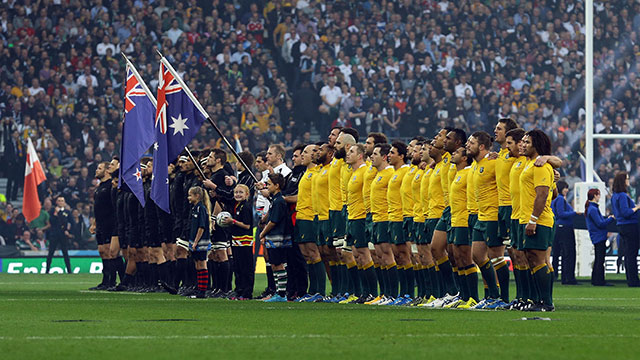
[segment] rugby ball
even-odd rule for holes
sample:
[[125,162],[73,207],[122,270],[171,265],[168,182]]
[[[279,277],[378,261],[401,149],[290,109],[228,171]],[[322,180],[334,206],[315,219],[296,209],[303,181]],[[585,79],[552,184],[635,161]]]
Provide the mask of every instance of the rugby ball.
[[231,214],[229,212],[223,211],[224,212],[220,212],[216,217],[216,225],[220,227],[226,227],[230,225],[226,223],[226,222],[228,218],[232,218]]

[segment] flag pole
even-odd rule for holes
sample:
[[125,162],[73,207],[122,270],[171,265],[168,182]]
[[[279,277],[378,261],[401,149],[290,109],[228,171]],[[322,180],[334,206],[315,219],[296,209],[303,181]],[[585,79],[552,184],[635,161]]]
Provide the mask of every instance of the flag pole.
[[[122,55],[134,74],[147,96],[151,101],[156,108],[157,106],[157,101],[155,97],[151,92],[147,85],[142,78],[135,67],[128,58],[122,51],[121,54]],[[185,145],[184,149],[187,153],[189,157],[194,164],[197,170],[203,179],[207,179],[203,171],[193,156],[189,149]]]
[[155,49],[160,57],[161,57],[161,61],[167,68],[175,78],[182,87],[187,95],[193,102],[201,113],[206,119],[210,123],[232,153],[237,160],[242,164],[245,169],[254,180],[257,184],[258,180],[251,170],[244,161],[235,150],[235,149],[224,135],[215,122],[214,122],[188,87],[172,66],[159,50]]

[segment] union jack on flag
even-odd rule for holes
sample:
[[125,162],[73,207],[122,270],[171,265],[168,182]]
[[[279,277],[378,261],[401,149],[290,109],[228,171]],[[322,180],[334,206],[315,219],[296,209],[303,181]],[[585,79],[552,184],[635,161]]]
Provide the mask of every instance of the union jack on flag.
[[182,91],[182,88],[168,69],[161,62],[159,69],[159,82],[157,96],[157,103],[155,127],[159,127],[159,129],[162,134],[166,134],[167,130],[167,102],[166,95],[173,94]]

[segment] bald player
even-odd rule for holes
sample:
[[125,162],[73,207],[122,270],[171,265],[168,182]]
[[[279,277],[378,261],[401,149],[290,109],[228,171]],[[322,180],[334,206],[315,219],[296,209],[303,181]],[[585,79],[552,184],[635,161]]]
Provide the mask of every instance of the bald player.
[[346,239],[346,224],[348,216],[347,212],[348,194],[348,184],[350,176],[353,171],[352,167],[346,163],[346,155],[349,148],[357,143],[357,131],[350,128],[343,128],[340,133],[336,141],[336,151],[334,156],[343,160],[340,166],[340,199],[341,209],[339,215],[341,224],[345,224],[342,237],[334,241],[334,245],[339,249],[342,262],[346,265],[347,271],[347,285],[344,293],[346,298],[338,303],[351,303],[356,301],[360,298],[356,295],[361,293],[360,279],[357,267],[357,263],[351,249],[347,244]]

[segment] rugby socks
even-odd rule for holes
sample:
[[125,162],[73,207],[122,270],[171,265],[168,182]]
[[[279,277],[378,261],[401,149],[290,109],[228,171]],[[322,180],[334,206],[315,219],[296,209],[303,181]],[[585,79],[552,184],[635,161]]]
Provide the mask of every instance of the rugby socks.
[[432,280],[433,282],[432,286],[433,290],[433,294],[435,298],[439,298],[443,296],[441,293],[443,287],[441,283],[441,279],[440,270],[437,264],[434,265],[435,269]]
[[405,295],[409,294],[409,297],[413,299],[415,296],[415,277],[413,264],[407,264],[409,265],[405,265],[406,291],[407,290],[404,294]]
[[433,294],[434,296],[434,288],[436,281],[435,266],[436,265],[432,263],[427,265],[426,264],[425,273],[425,292],[424,297],[426,298],[430,298]]
[[468,285],[466,281],[466,271],[467,267],[456,267],[455,270],[454,275],[456,278],[459,287],[460,293],[459,292],[460,297],[464,300],[468,300],[469,299],[468,290]]
[[528,281],[529,295],[528,299],[532,300],[532,301],[536,302],[540,301],[540,292],[538,288],[538,286],[534,278],[532,269],[528,266],[527,277]]
[[465,279],[466,277],[468,296],[478,301],[479,301],[478,286],[478,269],[475,264],[471,264],[466,268],[465,275],[466,273]]
[[388,267],[389,283],[388,293],[387,295],[392,297],[394,298],[398,297],[399,275],[398,269],[396,263],[394,263]]
[[553,267],[552,266],[548,266],[549,268],[549,272],[551,280],[549,283],[549,297],[551,301],[552,302],[548,304],[552,304],[553,302],[553,287],[555,276],[555,271]]
[[206,291],[208,283],[208,273],[207,269],[198,269],[196,274],[197,282],[197,289],[202,292]]
[[340,281],[339,268],[338,262],[333,261],[329,261],[329,266],[331,278],[331,288],[332,286],[331,293],[333,296],[338,295],[340,290],[339,285]]
[[347,290],[351,295],[355,295],[357,296],[361,295],[360,288],[360,280],[358,274],[358,270],[356,262],[353,262],[346,265],[348,273],[349,283]]
[[309,269],[309,294],[320,294],[324,295],[327,284],[325,280],[326,276],[324,268],[324,265],[321,258],[316,260],[306,261]]
[[363,266],[362,269],[363,291],[363,295],[373,295],[375,298],[378,294],[378,287],[373,260],[371,262]]
[[417,287],[417,296],[419,297],[423,297],[424,295],[424,291],[423,272],[423,268],[421,264],[414,264],[414,268],[415,280]]
[[212,260],[207,260],[208,281],[208,288],[215,289],[214,282],[216,277],[214,272],[215,262]]
[[267,260],[265,263],[267,275],[267,285],[268,289],[272,291],[276,289],[276,283],[273,270],[272,271],[271,265]]
[[504,257],[500,257],[492,260],[491,261],[494,267],[500,288],[500,298],[505,302],[509,303],[509,278],[510,278],[508,265]]
[[311,267],[315,267],[316,281],[316,292],[324,296],[326,293],[326,270],[323,262],[321,258],[318,258],[315,263],[311,264]]
[[[112,259],[114,268],[118,275],[120,280],[121,283],[123,279],[125,274],[125,264],[124,259],[120,256],[115,257],[117,258]],[[113,280],[115,283],[115,276]]]
[[447,256],[438,260],[437,259],[437,264],[440,270],[440,276],[442,280],[443,287],[441,290],[442,297],[447,294],[451,295],[455,295],[458,291],[456,288],[455,283],[453,277],[452,265]]
[[488,297],[493,299],[497,299],[500,295],[499,289],[498,289],[495,271],[491,262],[488,258],[481,264],[479,264],[481,274],[487,285],[488,293]]
[[283,297],[286,297],[287,279],[287,274],[285,270],[276,270],[275,272],[274,270],[274,274],[276,285],[276,290],[277,294]]
[[456,266],[452,266],[452,274],[453,282],[456,287],[461,294],[462,292],[462,288],[461,283],[459,277],[459,268]]
[[108,269],[110,264],[109,263],[109,259],[107,259],[101,258],[102,264],[102,280],[100,284],[98,285],[107,285],[108,281],[108,275],[109,271]]
[[397,269],[399,281],[399,296],[403,296],[404,294],[408,293],[407,286],[406,272],[405,269],[404,265],[397,265]]
[[380,265],[376,263],[374,263],[374,270],[376,277],[377,281],[376,288],[376,292],[378,289],[378,285],[380,289],[380,294],[382,294],[383,284],[383,280],[382,269]]
[[181,285],[184,286],[186,285],[185,275],[186,273],[187,259],[185,258],[178,258],[176,261],[176,267],[174,281],[176,289],[177,288]]
[[380,276],[378,280],[380,284],[380,294],[383,295],[388,295],[389,285],[389,271],[387,266],[385,265],[381,265],[380,268]]
[[540,300],[548,305],[554,304],[551,295],[551,288],[553,280],[553,274],[547,266],[546,264],[542,264],[535,267],[532,271],[533,276],[536,284],[540,293]]
[[229,290],[229,285],[228,278],[230,271],[230,266],[229,261],[218,262],[219,270],[219,280],[218,284],[220,287],[221,291],[226,292],[230,291]]
[[523,274],[523,267],[519,265],[514,265],[514,277],[516,285],[516,299],[526,299],[525,294],[524,296],[523,284],[524,286],[523,276],[527,276]]

